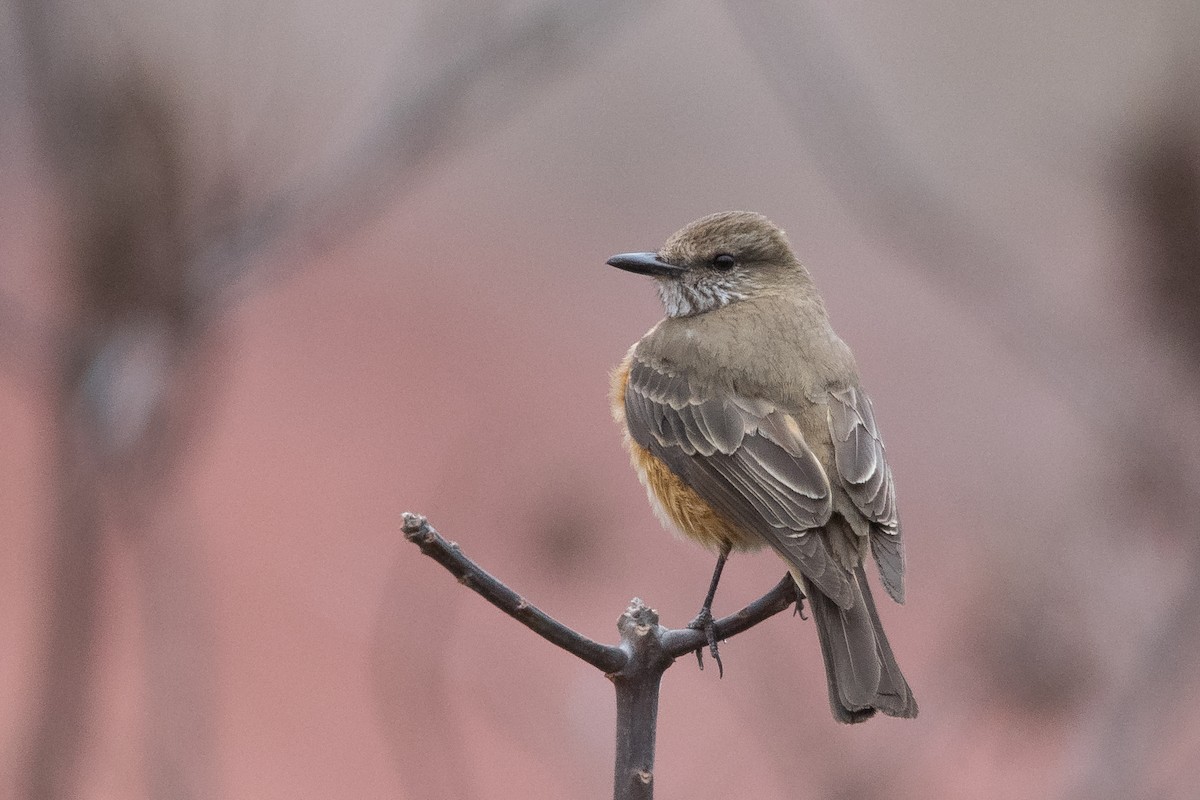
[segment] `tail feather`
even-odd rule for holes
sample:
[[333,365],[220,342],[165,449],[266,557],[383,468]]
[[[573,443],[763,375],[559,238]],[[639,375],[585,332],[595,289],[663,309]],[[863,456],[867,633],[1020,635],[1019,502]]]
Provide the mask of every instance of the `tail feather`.
[[840,608],[805,579],[802,587],[808,597],[826,668],[831,707],[836,720],[847,723],[863,722],[879,711],[894,717],[916,717],[917,703],[897,664],[880,622],[865,574],[860,565],[854,573],[854,604],[849,608]]

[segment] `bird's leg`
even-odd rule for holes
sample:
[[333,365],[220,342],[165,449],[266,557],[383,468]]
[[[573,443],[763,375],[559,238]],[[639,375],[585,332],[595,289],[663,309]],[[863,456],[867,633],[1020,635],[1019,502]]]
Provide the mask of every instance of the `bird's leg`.
[[[710,651],[718,667],[719,677],[723,677],[723,667],[720,657],[716,638],[714,621],[711,608],[722,572],[729,553],[729,546],[724,546],[719,554],[708,591],[703,605],[695,619],[688,624],[688,628],[705,631]],[[703,647],[696,650],[699,667],[703,671]]]
[[802,620],[806,620],[810,619],[804,614],[804,602],[806,596],[801,585],[797,581],[795,592],[796,597],[794,611],[794,615],[798,615]]

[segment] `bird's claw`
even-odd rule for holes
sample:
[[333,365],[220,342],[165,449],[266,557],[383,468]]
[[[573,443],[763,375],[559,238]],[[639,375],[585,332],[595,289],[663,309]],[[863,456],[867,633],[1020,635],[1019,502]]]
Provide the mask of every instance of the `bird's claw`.
[[[695,619],[688,624],[688,629],[701,630],[705,633],[709,650],[718,668],[718,676],[723,678],[723,666],[719,652],[714,619],[710,608],[704,606]],[[695,650],[700,671],[704,669],[703,656],[703,645]]]

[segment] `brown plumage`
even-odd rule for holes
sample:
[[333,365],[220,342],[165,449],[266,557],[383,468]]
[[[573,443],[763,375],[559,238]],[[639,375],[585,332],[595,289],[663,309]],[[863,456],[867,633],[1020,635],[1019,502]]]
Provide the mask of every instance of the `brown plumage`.
[[699,219],[672,236],[659,252],[616,255],[609,264],[656,278],[668,316],[636,343],[612,377],[613,416],[624,426],[633,464],[662,520],[717,554],[771,547],[785,562],[810,601],[824,657],[834,717],[845,722],[858,722],[879,711],[902,718],[916,716],[917,706],[881,628],[862,564],[867,551],[872,552],[887,592],[903,602],[904,557],[893,484],[869,399],[861,389],[852,353],[834,333],[807,271],[794,256],[784,234],[758,213],[728,212]]

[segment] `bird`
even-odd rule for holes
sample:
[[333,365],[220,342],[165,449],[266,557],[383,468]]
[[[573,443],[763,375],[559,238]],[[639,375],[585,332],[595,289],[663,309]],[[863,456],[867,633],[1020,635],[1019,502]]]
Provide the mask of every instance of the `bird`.
[[666,316],[633,345],[612,375],[610,403],[636,471],[661,522],[716,554],[718,560],[701,611],[688,627],[702,629],[722,674],[711,608],[728,554],[768,547],[781,557],[809,605],[822,651],[833,717],[841,723],[859,723],[881,712],[894,717],[915,718],[919,708],[882,628],[864,568],[867,552],[873,556],[883,587],[897,603],[905,600],[905,556],[892,476],[870,400],[861,386],[856,362],[848,346],[836,335],[808,269],[797,258],[785,233],[762,214],[730,210],[703,217],[678,230],[657,252],[622,253],[607,260],[608,265],[655,279]]

